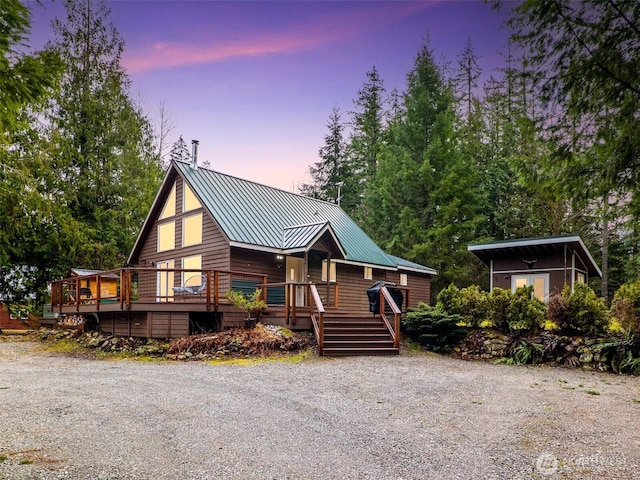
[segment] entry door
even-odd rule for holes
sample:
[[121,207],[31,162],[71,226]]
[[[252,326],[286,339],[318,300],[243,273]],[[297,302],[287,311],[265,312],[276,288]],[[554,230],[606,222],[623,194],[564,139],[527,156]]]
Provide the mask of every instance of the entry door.
[[[293,257],[286,257],[287,283],[305,283],[304,259]],[[305,306],[305,286],[295,286],[295,300],[297,306]]]
[[533,292],[535,297],[544,302],[548,301],[549,291],[549,274],[532,274],[528,275],[512,275],[512,292],[521,287],[533,285]]
[[[159,271],[157,275],[157,302],[169,302],[173,301],[174,273],[173,271]],[[174,260],[163,262],[158,262],[157,265],[158,270],[175,269],[175,264]]]

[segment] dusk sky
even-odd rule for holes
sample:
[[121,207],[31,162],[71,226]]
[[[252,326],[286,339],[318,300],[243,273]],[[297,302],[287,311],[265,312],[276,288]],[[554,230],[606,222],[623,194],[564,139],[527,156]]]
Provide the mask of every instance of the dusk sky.
[[[176,137],[181,134],[190,147],[191,139],[200,139],[199,159],[208,161],[215,170],[295,192],[303,182],[309,181],[308,167],[317,161],[332,106],[340,107],[345,122],[369,70],[376,65],[388,92],[395,88],[404,90],[406,76],[428,33],[437,59],[445,59],[454,64],[470,37],[486,76],[501,63],[498,51],[504,51],[508,32],[502,25],[506,13],[493,11],[488,4],[472,1],[352,1],[258,1],[123,1],[107,1],[112,13],[112,21],[126,43],[122,62],[132,81],[132,94],[140,99],[148,116],[156,122],[160,103],[164,104],[174,124]],[[31,47],[39,47],[54,36],[50,24],[53,17],[65,18],[62,2],[38,4],[30,1],[33,12]]]

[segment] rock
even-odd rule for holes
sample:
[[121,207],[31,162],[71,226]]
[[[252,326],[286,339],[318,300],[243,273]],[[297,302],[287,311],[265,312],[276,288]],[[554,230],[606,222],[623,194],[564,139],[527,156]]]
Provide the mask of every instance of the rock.
[[88,347],[92,348],[96,348],[100,346],[101,344],[101,342],[99,338],[92,338],[87,344]]
[[582,363],[589,363],[593,361],[594,355],[589,351],[585,351],[580,355],[579,360]]

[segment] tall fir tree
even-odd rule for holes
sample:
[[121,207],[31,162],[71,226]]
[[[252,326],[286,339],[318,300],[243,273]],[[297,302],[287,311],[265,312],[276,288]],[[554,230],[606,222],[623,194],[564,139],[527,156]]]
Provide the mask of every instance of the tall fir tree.
[[59,219],[65,232],[66,255],[59,259],[59,268],[64,269],[74,265],[92,268],[114,268],[124,263],[153,200],[162,175],[161,162],[154,150],[152,129],[149,121],[129,95],[130,81],[121,64],[124,42],[109,19],[110,12],[105,2],[83,1],[66,1],[66,20],[54,20],[55,40],[49,45],[61,54],[66,67],[60,90],[46,116],[48,127],[48,140],[52,146],[51,159],[57,173],[57,184],[50,187],[58,193],[59,203],[64,206],[64,215]]
[[353,194],[357,180],[347,173],[346,156],[346,146],[343,135],[345,126],[342,122],[340,109],[336,106],[332,110],[327,125],[328,132],[324,138],[324,145],[320,148],[318,154],[321,159],[308,169],[313,183],[302,185],[300,190],[302,194],[323,200],[338,203],[348,212],[354,211],[356,198]]

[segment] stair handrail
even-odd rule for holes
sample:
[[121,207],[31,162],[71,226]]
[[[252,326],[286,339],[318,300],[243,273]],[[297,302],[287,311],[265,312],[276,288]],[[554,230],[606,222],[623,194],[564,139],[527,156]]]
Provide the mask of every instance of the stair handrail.
[[[324,319],[325,309],[315,284],[309,284],[310,299],[309,303],[310,307],[310,315],[316,337],[318,344],[318,354],[323,355],[324,325]],[[313,308],[319,313],[317,318]]]
[[[401,310],[396,303],[386,286],[382,286],[380,289],[380,314],[386,326],[390,333],[394,343],[394,348],[399,348],[400,338],[400,326]],[[389,304],[394,315],[394,326],[392,327],[386,315],[385,301]]]

